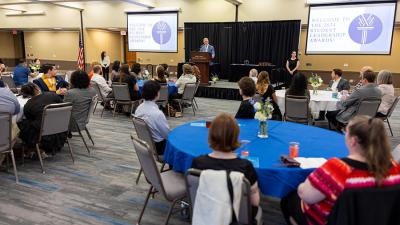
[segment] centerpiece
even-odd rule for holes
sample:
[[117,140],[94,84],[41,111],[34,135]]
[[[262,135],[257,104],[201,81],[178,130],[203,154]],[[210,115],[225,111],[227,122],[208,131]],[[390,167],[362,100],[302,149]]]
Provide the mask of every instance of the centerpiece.
[[318,87],[320,87],[322,85],[323,81],[321,77],[317,74],[312,73],[308,80],[313,89],[313,94],[315,95],[319,94],[317,93]]
[[215,85],[216,83],[219,79],[218,75],[214,74],[213,74],[211,78],[211,80],[212,80]]
[[270,100],[268,97],[266,101],[265,102],[265,103],[256,102],[254,105],[254,107],[256,111],[255,116],[254,118],[258,120],[259,122],[259,126],[258,137],[261,138],[268,138],[268,125],[267,120],[272,118],[272,114],[274,109],[272,103],[271,105]]

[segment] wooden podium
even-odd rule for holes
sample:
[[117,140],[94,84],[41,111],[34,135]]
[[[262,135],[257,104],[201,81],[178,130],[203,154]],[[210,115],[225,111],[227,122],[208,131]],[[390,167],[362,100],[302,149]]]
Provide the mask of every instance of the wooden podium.
[[191,62],[192,62],[199,68],[200,72],[200,84],[204,85],[208,85],[209,83],[209,74],[211,58],[210,54],[206,52],[200,52],[192,51],[190,54]]

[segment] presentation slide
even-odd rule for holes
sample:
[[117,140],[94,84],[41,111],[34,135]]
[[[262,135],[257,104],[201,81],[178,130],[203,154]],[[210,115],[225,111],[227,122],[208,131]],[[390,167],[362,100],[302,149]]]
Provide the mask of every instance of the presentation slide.
[[310,6],[308,28],[306,54],[390,54],[394,22],[396,7],[396,3],[378,3],[374,4],[337,5],[317,6]]
[[128,43],[128,47],[129,51],[142,52],[177,52],[178,50],[177,34],[178,30],[178,12],[173,12],[163,13],[157,12],[155,13],[129,13],[127,16]]
[[398,0],[306,0],[306,4],[324,4],[341,3],[349,3],[366,2],[388,2],[390,1],[395,2]]

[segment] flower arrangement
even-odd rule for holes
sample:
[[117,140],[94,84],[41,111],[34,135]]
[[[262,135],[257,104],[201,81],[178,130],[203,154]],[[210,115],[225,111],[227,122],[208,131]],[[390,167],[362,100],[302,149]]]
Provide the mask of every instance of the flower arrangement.
[[36,64],[31,64],[30,67],[31,70],[35,73],[39,71],[40,69],[40,65]]
[[323,83],[323,81],[321,77],[317,74],[312,73],[308,80],[313,89],[313,94],[317,94],[317,90],[319,86],[320,87]]
[[263,138],[268,138],[268,134],[267,119],[271,119],[272,118],[272,114],[274,110],[273,106],[270,102],[270,100],[268,97],[267,99],[265,102],[265,103],[256,102],[253,106],[256,112],[254,118],[258,120],[259,122],[259,128],[258,137]]
[[211,80],[213,81],[214,85],[219,79],[218,75],[214,74],[213,76],[212,74]]

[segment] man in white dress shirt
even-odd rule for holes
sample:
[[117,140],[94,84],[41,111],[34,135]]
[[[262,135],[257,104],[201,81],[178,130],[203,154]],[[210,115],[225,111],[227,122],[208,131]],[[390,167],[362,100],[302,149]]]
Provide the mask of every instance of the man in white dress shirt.
[[160,84],[157,81],[149,80],[144,83],[142,90],[142,95],[144,102],[137,108],[135,112],[135,116],[140,118],[144,120],[150,129],[151,135],[155,144],[156,150],[159,155],[163,155],[165,149],[167,136],[170,131],[168,123],[166,118],[163,112],[159,108],[156,102],[159,98],[159,92],[161,88]]
[[211,56],[213,60],[215,57],[215,50],[213,46],[209,44],[209,42],[208,38],[204,38],[203,40],[203,44],[200,48],[200,52],[208,52]]
[[99,65],[97,65],[93,67],[93,76],[91,80],[91,82],[92,82],[96,83],[99,87],[101,94],[102,92],[103,97],[109,97],[112,92],[112,88],[108,86],[108,85],[105,79],[102,75],[102,67]]

